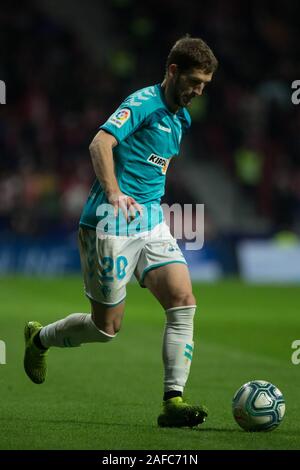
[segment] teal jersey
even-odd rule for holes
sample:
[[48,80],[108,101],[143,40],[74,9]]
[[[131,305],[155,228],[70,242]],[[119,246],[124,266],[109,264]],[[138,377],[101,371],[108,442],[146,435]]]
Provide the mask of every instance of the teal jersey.
[[[181,140],[183,135],[191,125],[190,115],[185,108],[180,108],[177,113],[172,113],[167,106],[161,85],[157,84],[137,91],[128,97],[100,128],[114,136],[118,143],[113,149],[116,177],[121,191],[125,194],[132,197],[146,209],[145,214],[151,209],[151,215],[141,226],[142,231],[151,229],[163,220],[163,215],[160,206],[160,198],[164,195],[166,172],[171,159],[179,154]],[[98,180],[96,180],[92,188],[82,213],[79,225],[95,229],[102,216],[98,209],[100,205],[107,204],[107,198]]]

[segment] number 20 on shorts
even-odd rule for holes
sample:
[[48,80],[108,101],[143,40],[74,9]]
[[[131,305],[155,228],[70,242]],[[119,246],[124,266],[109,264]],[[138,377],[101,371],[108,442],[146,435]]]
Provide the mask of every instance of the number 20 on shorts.
[[128,264],[128,259],[124,256],[118,256],[114,263],[114,259],[108,256],[102,258],[100,262],[101,272],[101,280],[111,282],[113,282],[115,278],[118,280],[122,280],[126,274],[126,268]]

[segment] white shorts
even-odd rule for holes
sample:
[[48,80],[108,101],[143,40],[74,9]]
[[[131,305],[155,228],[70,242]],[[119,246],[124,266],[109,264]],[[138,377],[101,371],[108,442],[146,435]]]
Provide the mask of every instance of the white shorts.
[[84,278],[85,292],[88,297],[98,302],[111,306],[115,306],[126,298],[126,286],[134,273],[141,286],[145,287],[143,282],[147,272],[155,268],[172,263],[180,263],[187,264],[185,259],[176,241],[172,236],[166,223],[162,222],[149,232],[142,234],[126,237],[107,235],[97,235],[95,230],[79,227],[79,244],[81,263]]

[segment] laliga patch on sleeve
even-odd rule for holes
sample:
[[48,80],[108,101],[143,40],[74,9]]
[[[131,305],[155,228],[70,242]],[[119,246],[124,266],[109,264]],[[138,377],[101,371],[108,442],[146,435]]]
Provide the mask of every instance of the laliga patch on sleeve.
[[111,117],[108,122],[118,127],[118,128],[122,127],[125,123],[130,117],[131,112],[130,109],[126,108],[125,108],[118,111],[113,115]]

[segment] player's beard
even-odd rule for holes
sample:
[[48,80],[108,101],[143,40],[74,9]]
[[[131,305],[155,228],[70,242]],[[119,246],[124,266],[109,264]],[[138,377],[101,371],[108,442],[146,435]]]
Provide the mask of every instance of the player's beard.
[[175,76],[174,85],[173,96],[173,100],[176,105],[180,107],[185,107],[190,104],[191,100],[194,98],[194,94],[189,94],[186,92],[184,92],[184,88],[181,79],[180,75],[179,74],[176,78]]

